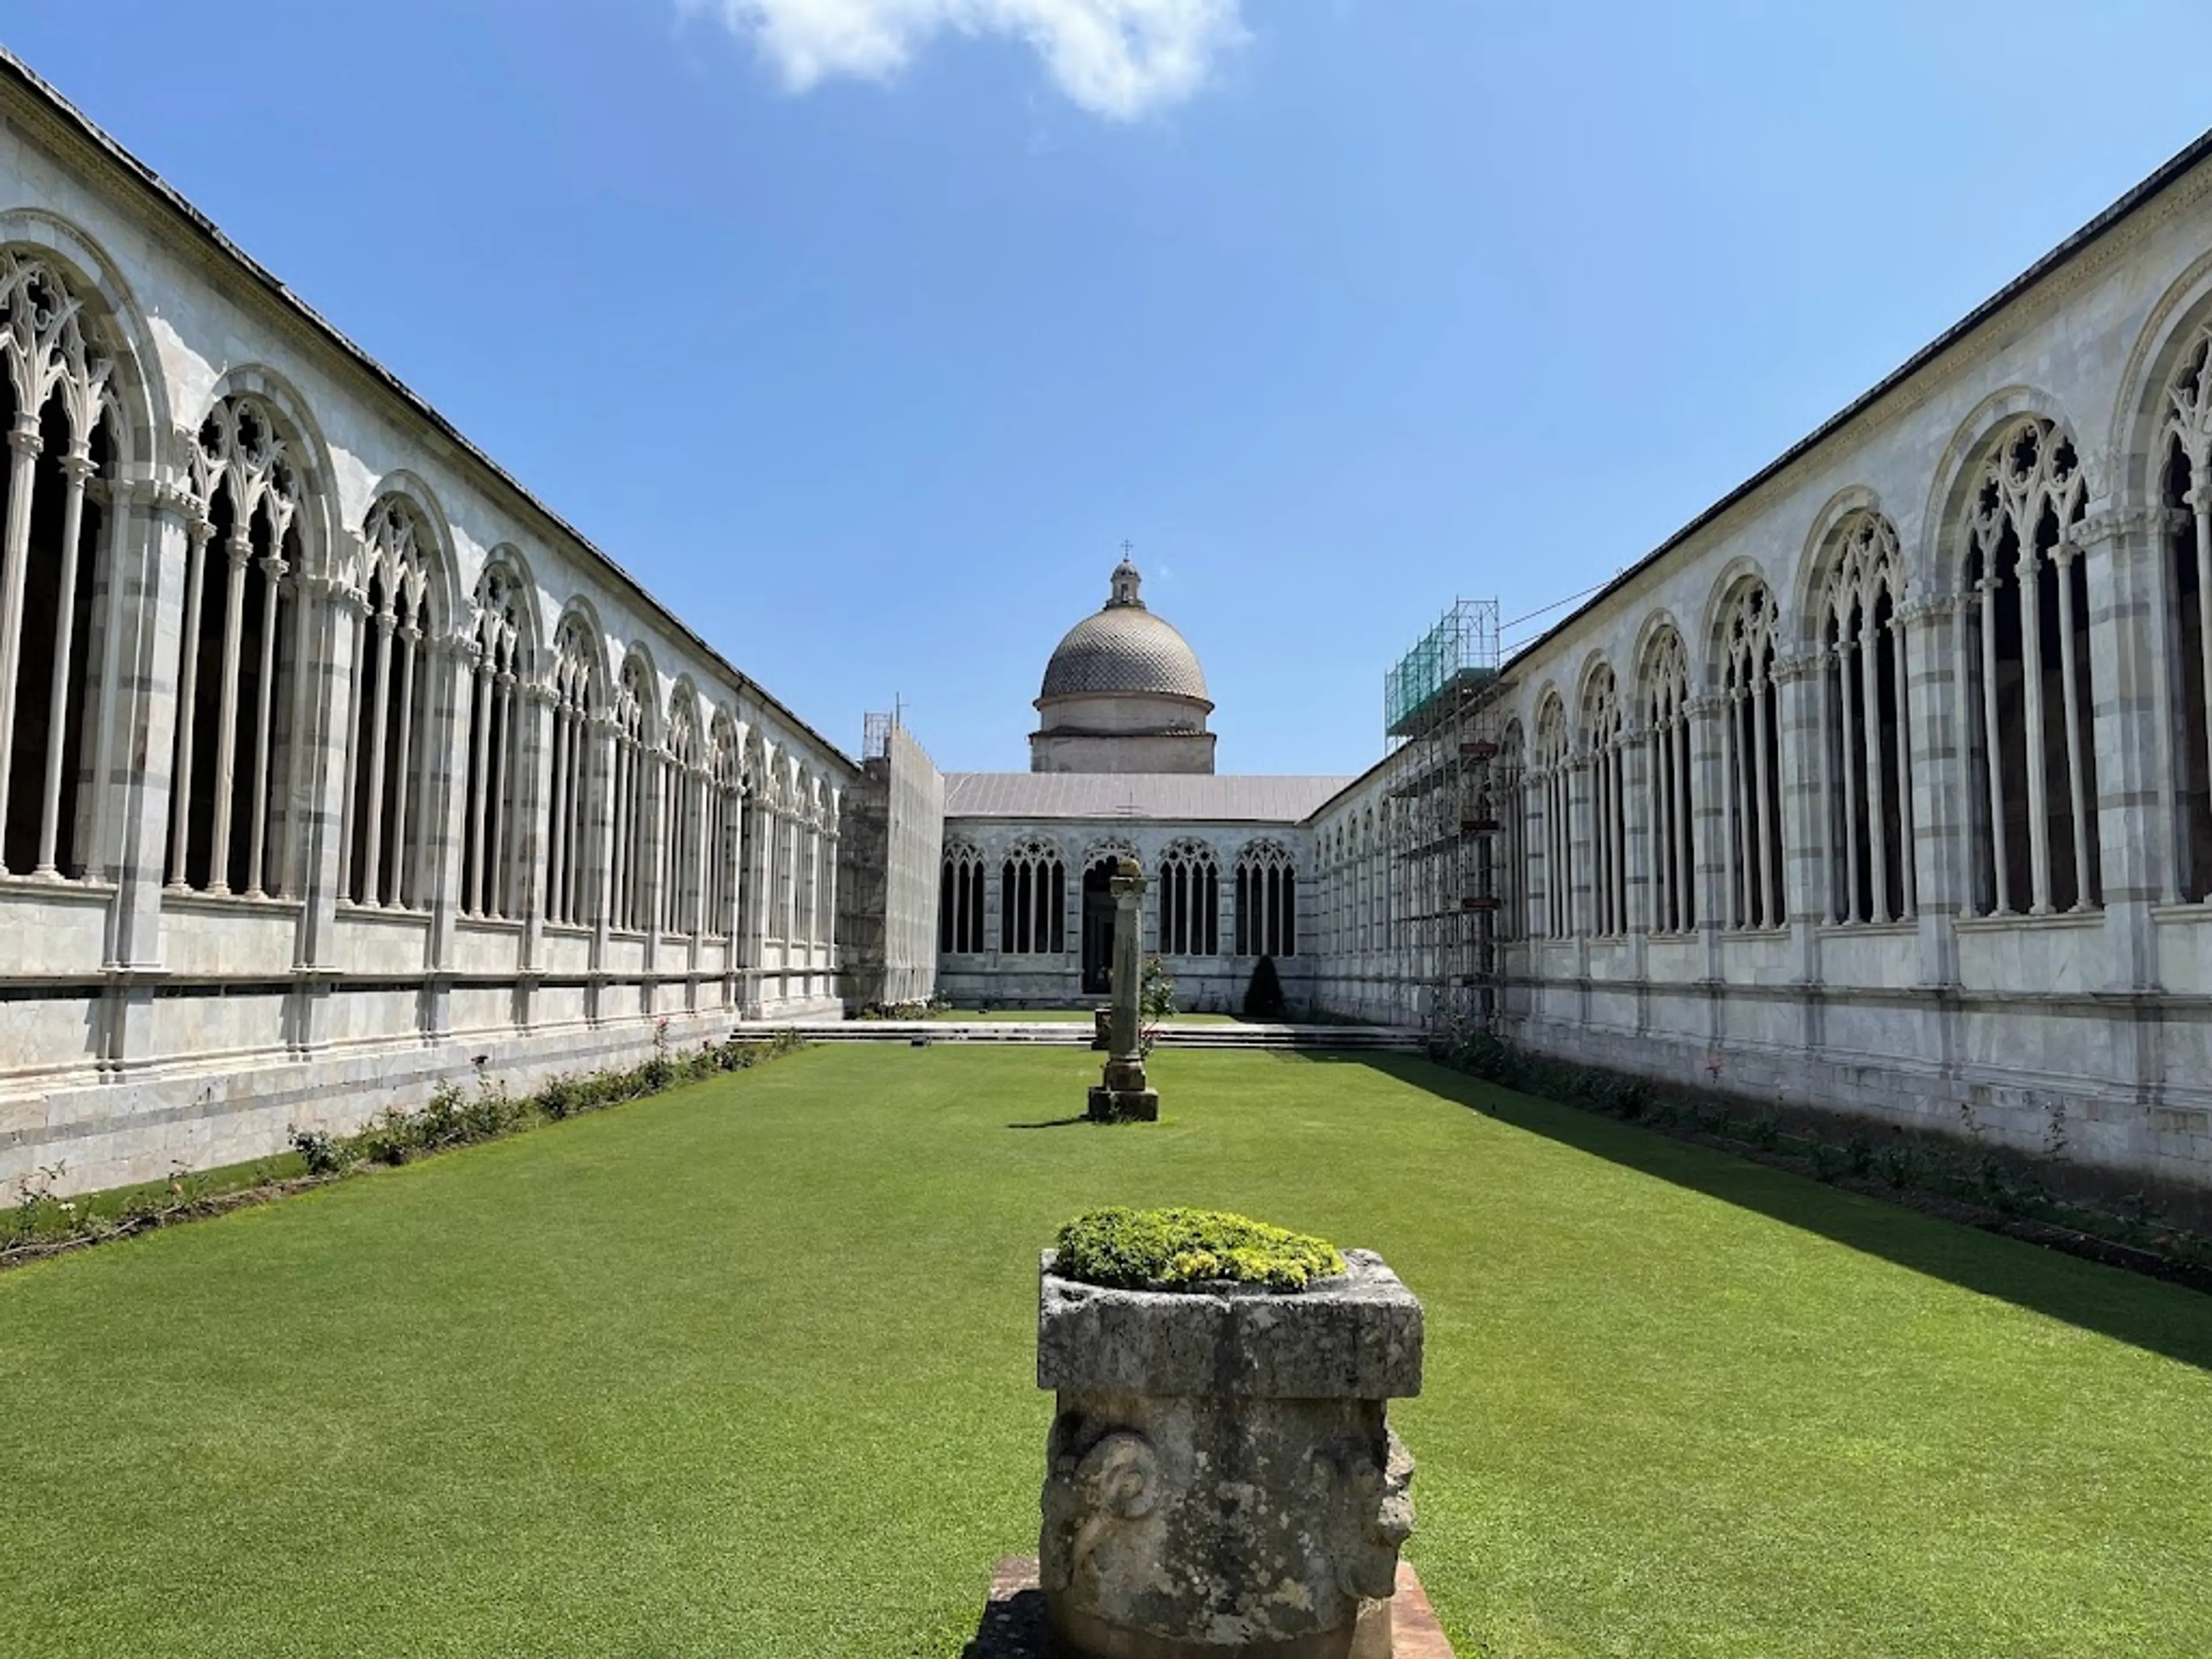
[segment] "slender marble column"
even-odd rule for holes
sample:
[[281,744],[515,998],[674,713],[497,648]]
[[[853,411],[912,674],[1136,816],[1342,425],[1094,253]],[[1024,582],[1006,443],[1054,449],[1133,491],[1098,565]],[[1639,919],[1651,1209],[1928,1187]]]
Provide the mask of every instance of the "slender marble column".
[[185,891],[188,884],[189,817],[193,766],[201,616],[206,550],[214,527],[208,520],[196,516],[187,526],[186,574],[180,632],[180,681],[176,708],[175,764],[172,784],[172,822],[168,889]]
[[2076,879],[2075,911],[2094,908],[2094,891],[2089,853],[2089,827],[2080,721],[2075,610],[2072,576],[2077,550],[2069,543],[2061,543],[2053,554],[2057,573],[2063,702],[2073,848]]
[[1981,691],[1990,815],[1989,840],[1995,888],[1991,915],[2012,914],[2003,779],[2003,753],[2001,738],[1996,617],[1999,582],[1994,575],[1985,575],[1978,585],[1981,598],[1978,614],[1981,664]]
[[275,673],[279,591],[289,566],[280,554],[274,550],[258,562],[264,579],[260,653],[257,684],[252,808],[249,821],[247,896],[259,896],[263,895],[266,873]]

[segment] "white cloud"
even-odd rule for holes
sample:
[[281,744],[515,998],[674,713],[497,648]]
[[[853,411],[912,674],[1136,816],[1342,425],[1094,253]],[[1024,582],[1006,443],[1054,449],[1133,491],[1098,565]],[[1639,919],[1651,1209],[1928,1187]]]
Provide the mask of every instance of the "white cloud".
[[1027,42],[1044,60],[1055,83],[1077,104],[1102,115],[1127,120],[1188,98],[1205,83],[1218,57],[1243,39],[1239,0],[678,0],[684,10],[712,12],[734,33],[754,40],[793,90],[803,91],[838,75],[885,82],[895,76],[932,38],[948,30],[968,35],[1008,34]]

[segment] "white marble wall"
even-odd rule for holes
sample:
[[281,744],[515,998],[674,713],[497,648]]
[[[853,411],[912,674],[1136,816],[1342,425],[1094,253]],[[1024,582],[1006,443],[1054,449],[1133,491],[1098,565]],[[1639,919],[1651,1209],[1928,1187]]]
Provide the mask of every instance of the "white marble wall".
[[[283,1145],[288,1124],[355,1122],[380,1106],[417,1100],[481,1054],[513,1080],[642,1057],[662,1017],[682,1042],[724,1032],[736,1013],[836,1012],[835,895],[838,805],[853,763],[725,661],[607,560],[66,112],[13,81],[0,95],[0,249],[50,265],[79,302],[112,368],[113,458],[99,488],[108,508],[87,678],[80,872],[0,876],[0,1193],[41,1169],[75,1189],[265,1152]],[[272,411],[298,476],[299,567],[289,572],[307,646],[284,689],[301,691],[285,815],[295,838],[276,896],[180,890],[168,854],[187,549],[205,508],[192,469],[201,422],[222,398],[243,392]],[[359,573],[364,528],[378,502],[403,496],[428,537],[429,622],[418,647],[428,755],[416,755],[423,809],[421,878],[405,908],[350,904],[343,896],[357,647],[374,629]],[[638,665],[641,927],[617,929],[607,918],[608,836],[588,848],[586,926],[551,926],[543,919],[553,635],[564,618],[580,619],[602,708],[619,665]],[[462,884],[479,576],[495,561],[522,578],[516,901],[508,917],[472,915]],[[716,793],[738,832],[665,864],[678,811],[701,815]],[[590,732],[591,814],[602,818],[615,732],[603,720]],[[727,750],[712,775],[703,750],[672,747],[672,713],[682,707]],[[18,705],[17,718],[44,720],[49,700]]]
[[[1524,771],[1505,932],[1529,934],[1501,953],[1506,1029],[1535,1047],[1669,1078],[2047,1152],[2127,1177],[2212,1184],[2212,904],[2179,900],[2191,883],[2179,805],[2203,731],[2182,693],[2181,654],[2199,649],[2176,615],[2173,535],[2187,526],[2161,493],[2168,386],[2212,313],[2212,164],[2200,162],[1789,457],[1510,662],[1493,719]],[[1976,823],[1988,787],[1970,760],[1982,728],[1967,692],[1979,665],[1966,569],[1979,471],[2026,416],[2051,421],[2074,447],[2086,489],[2062,556],[2085,562],[2088,641],[2083,723],[2093,734],[2099,902],[2042,914],[1983,915]],[[1875,514],[1893,529],[1903,570],[1897,615],[1908,688],[1910,904],[1901,916],[1837,920],[1835,803],[1845,783],[1829,757],[1822,586],[1852,514]],[[1324,1006],[1371,1017],[1418,1012],[1427,980],[1415,953],[1390,944],[1387,763],[1316,815]],[[1783,913],[1777,926],[1731,927],[1721,898],[1730,889],[1725,630],[1730,602],[1755,582],[1773,597],[1778,740]],[[1689,661],[1698,925],[1667,933],[1653,929],[1649,678],[1672,635]],[[1626,697],[1626,923],[1598,932],[1591,692],[1609,675]],[[1565,754],[1551,768],[1534,741],[1551,710],[1566,723]],[[2037,782],[2052,804],[2067,800],[2067,768],[2054,763]],[[2006,779],[2014,803],[2030,781],[2014,768]]]
[[[1170,844],[1197,843],[1214,854],[1219,880],[1218,952],[1212,955],[1162,955],[1164,965],[1176,984],[1178,1006],[1185,1012],[1232,1012],[1241,1008],[1259,957],[1235,952],[1235,872],[1238,859],[1255,842],[1273,842],[1290,855],[1298,883],[1297,896],[1297,952],[1276,957],[1278,973],[1293,1012],[1310,1005],[1313,963],[1307,877],[1311,853],[1309,834],[1301,825],[1060,819],[1034,821],[947,817],[944,834],[946,848],[974,848],[980,854],[986,878],[985,951],[939,955],[938,994],[961,1007],[1074,1006],[1086,1001],[1080,987],[1082,872],[1096,860],[1125,852],[1135,856],[1149,878],[1156,876]],[[1065,949],[1057,954],[1008,954],[1001,951],[1001,869],[1010,853],[1035,845],[1050,848],[1061,860],[1066,879]],[[1144,950],[1160,955],[1158,899],[1156,889],[1146,899]]]

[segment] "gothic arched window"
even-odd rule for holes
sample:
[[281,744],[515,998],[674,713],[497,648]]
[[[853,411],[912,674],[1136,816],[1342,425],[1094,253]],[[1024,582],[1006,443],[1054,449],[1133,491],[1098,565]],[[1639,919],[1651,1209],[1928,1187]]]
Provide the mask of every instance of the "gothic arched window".
[[1589,808],[1592,830],[1593,931],[1602,935],[1618,934],[1627,931],[1626,878],[1626,741],[1621,708],[1612,670],[1601,664],[1592,675],[1585,690],[1583,719],[1590,780]]
[[726,713],[717,713],[712,726],[702,786],[706,792],[702,849],[705,863],[702,872],[702,932],[708,938],[727,938],[732,928],[735,908],[733,878],[739,864],[740,768],[736,728]]
[[1535,765],[1540,833],[1535,839],[1540,851],[1543,933],[1550,939],[1565,938],[1574,932],[1571,885],[1571,782],[1570,742],[1564,702],[1554,692],[1545,698],[1537,715]]
[[497,562],[486,567],[477,585],[471,648],[473,662],[470,745],[466,758],[462,907],[471,915],[513,918],[522,908],[515,875],[525,775],[516,693],[526,673],[527,615],[519,580],[509,568]]
[[1695,813],[1686,652],[1679,633],[1668,626],[1654,639],[1645,656],[1643,703],[1650,753],[1649,816],[1651,825],[1651,928],[1659,933],[1686,932],[1696,926],[1695,882],[1692,828]]
[[1784,920],[1783,818],[1780,802],[1783,778],[1772,598],[1764,585],[1754,580],[1741,586],[1728,611],[1722,634],[1722,690],[1725,698],[1723,744],[1727,806],[1726,830],[1732,927],[1741,929],[1781,927]]
[[1839,533],[1820,600],[1826,763],[1829,780],[1830,916],[1837,922],[1886,922],[1911,915],[1913,907],[1909,765],[1909,701],[1901,628],[1897,613],[1903,590],[1902,559],[1893,529],[1879,514],[1862,511],[1847,520]]
[[549,690],[552,706],[551,777],[546,848],[545,919],[558,925],[580,925],[588,920],[585,908],[591,896],[586,872],[591,869],[599,817],[592,805],[596,793],[589,752],[599,702],[596,672],[597,653],[589,626],[580,615],[564,617],[556,636]]
[[2173,708],[2176,853],[2168,884],[2169,896],[2195,902],[2212,898],[2212,325],[2199,330],[2166,389],[2160,478],[2162,503],[2173,519],[2165,574],[2172,669],[2170,684]]
[[363,532],[364,562],[359,575],[362,623],[356,631],[351,764],[346,797],[349,818],[342,891],[356,905],[420,909],[427,906],[429,872],[423,866],[435,781],[445,772],[431,718],[434,682],[423,668],[423,641],[430,635],[429,597],[435,539],[415,507],[403,496],[389,495],[371,508]]
[[188,538],[169,857],[170,887],[256,896],[291,892],[284,817],[298,733],[289,692],[299,653],[295,631],[302,497],[295,468],[272,410],[258,398],[240,393],[218,403],[202,425],[191,465],[198,513]]
[[0,520],[7,526],[0,553],[0,871],[75,878],[89,860],[80,800],[88,710],[93,602],[103,586],[99,551],[113,466],[115,426],[108,399],[112,364],[98,346],[96,331],[58,272],[35,258],[0,252],[0,424],[11,448],[0,477]]
[[1196,841],[1179,841],[1170,845],[1163,856],[1158,877],[1159,902],[1158,951],[1164,956],[1215,956],[1219,952],[1218,906],[1219,878],[1217,861],[1211,848]]
[[2085,563],[2069,534],[2086,513],[2086,483],[2071,439],[2051,422],[2033,416],[2013,423],[1993,448],[1976,480],[1963,574],[1973,600],[1966,614],[1970,769],[1976,783],[1974,907],[1978,914],[2036,914],[2092,908],[2100,902],[2094,816],[2095,761],[2091,723],[2094,698]]
[[647,871],[651,868],[651,837],[659,779],[659,757],[647,747],[653,701],[650,674],[641,659],[632,655],[623,662],[611,705],[614,729],[611,809],[612,835],[611,901],[608,914],[609,925],[617,930],[643,932],[649,927]]
[[1031,841],[1015,847],[1002,864],[1000,893],[1000,949],[1004,953],[1032,955],[1059,954],[1066,951],[1066,868],[1056,849],[1048,842]]
[[1492,884],[1498,902],[1495,937],[1510,940],[1524,937],[1528,926],[1526,899],[1525,820],[1527,807],[1525,745],[1522,726],[1517,720],[1507,722],[1491,773],[1492,798],[1498,822],[1498,833],[1492,860]]
[[975,954],[985,951],[986,883],[982,856],[972,844],[957,841],[947,844],[942,860],[939,902],[939,952],[946,954]]
[[1238,855],[1235,878],[1235,953],[1239,956],[1291,957],[1296,954],[1296,878],[1291,857],[1279,843],[1266,841],[1249,843]]
[[665,753],[661,832],[659,837],[659,927],[664,933],[685,936],[696,930],[699,890],[696,884],[700,846],[699,814],[704,800],[702,748],[694,700],[688,687],[680,687],[672,701]]

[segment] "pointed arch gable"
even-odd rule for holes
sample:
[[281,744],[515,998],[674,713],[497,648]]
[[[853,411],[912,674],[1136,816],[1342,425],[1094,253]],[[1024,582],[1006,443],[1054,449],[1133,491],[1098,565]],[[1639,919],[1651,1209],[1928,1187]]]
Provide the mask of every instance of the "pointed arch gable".
[[286,376],[269,366],[256,363],[236,367],[218,378],[182,439],[188,456],[198,453],[208,423],[224,405],[244,397],[268,412],[296,477],[300,508],[293,521],[301,538],[303,560],[308,573],[343,580],[349,574],[341,566],[339,550],[348,544],[348,530],[335,515],[341,510],[328,441],[306,399]]
[[417,534],[425,539],[425,570],[430,580],[431,613],[441,628],[450,628],[468,612],[459,586],[456,544],[450,523],[439,500],[418,475],[403,467],[386,475],[373,488],[367,520],[390,501],[404,501],[416,520]]
[[1972,513],[1979,473],[1993,451],[2023,417],[2040,417],[2075,441],[2088,494],[2093,498],[2105,492],[2088,457],[2078,450],[2078,426],[2058,398],[2038,387],[2015,383],[1989,394],[1957,425],[1932,475],[1929,495],[1923,517],[1920,545],[1908,563],[1907,580],[1928,592],[1957,593],[1963,578],[1964,560],[1961,550]]
[[118,372],[108,382],[112,404],[122,419],[120,437],[127,440],[122,459],[134,477],[176,468],[182,465],[179,426],[160,352],[144,311],[118,266],[88,234],[59,216],[40,209],[23,207],[0,212],[0,251],[24,252],[52,265],[109,332],[108,346]]
[[2212,252],[2195,259],[2159,298],[2136,336],[2121,377],[2106,444],[2112,467],[2111,488],[2124,506],[2156,507],[2160,502],[2165,445],[2160,441],[2168,416],[2167,392],[2184,360],[2196,347],[2204,329],[2212,325]]

